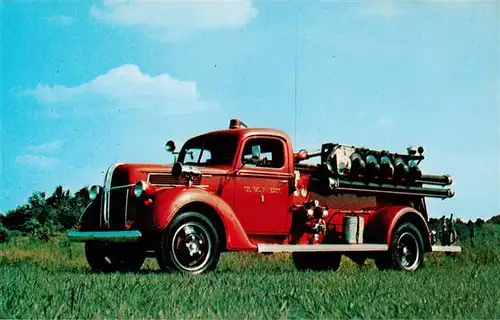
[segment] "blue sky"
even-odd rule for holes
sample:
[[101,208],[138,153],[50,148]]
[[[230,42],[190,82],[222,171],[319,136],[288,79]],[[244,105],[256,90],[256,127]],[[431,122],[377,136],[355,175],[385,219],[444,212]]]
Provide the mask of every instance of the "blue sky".
[[[2,113],[1,131],[2,143],[0,211],[4,212],[23,203],[32,192],[39,190],[51,192],[59,184],[74,191],[85,185],[101,183],[107,166],[118,161],[170,163],[172,158],[164,152],[164,141],[174,139],[179,143],[198,133],[226,127],[230,118],[240,118],[250,125],[276,127],[288,132],[296,143],[295,148],[318,148],[322,142],[336,142],[402,151],[409,145],[423,145],[427,158],[421,165],[427,173],[452,174],[457,195],[449,201],[431,200],[428,205],[431,216],[453,213],[465,219],[486,218],[499,213],[500,93],[500,11],[498,2],[397,2],[246,2],[189,3],[185,2],[82,2],[67,4],[59,2],[2,2]],[[295,94],[297,101],[297,128],[294,113]],[[295,93],[295,69],[297,73],[297,89]]]

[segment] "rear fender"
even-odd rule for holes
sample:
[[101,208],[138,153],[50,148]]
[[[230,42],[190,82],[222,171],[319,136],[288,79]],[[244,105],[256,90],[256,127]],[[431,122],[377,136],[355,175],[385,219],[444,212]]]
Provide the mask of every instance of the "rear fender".
[[218,216],[222,222],[224,228],[226,248],[229,250],[248,251],[257,251],[257,246],[251,243],[232,208],[221,198],[203,189],[197,188],[175,188],[173,189],[165,189],[158,192],[155,196],[153,212],[153,224],[156,229],[165,229],[171,222],[176,215],[194,207],[211,208]]
[[367,242],[372,243],[385,243],[390,246],[391,237],[396,227],[402,223],[407,222],[413,223],[420,232],[424,243],[425,252],[431,251],[430,233],[425,219],[421,213],[413,208],[402,206],[392,206],[383,208],[370,216],[366,224],[364,236]]

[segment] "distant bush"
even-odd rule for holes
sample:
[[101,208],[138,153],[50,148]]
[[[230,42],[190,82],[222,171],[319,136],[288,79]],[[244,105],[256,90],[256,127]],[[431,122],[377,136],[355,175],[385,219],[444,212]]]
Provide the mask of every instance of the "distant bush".
[[57,233],[57,228],[50,224],[44,224],[37,228],[33,230],[33,231],[30,236],[31,240],[37,242],[48,242],[51,238],[53,236]]
[[[473,238],[462,239],[456,244],[462,247],[462,253],[452,255],[451,258],[448,262],[453,264],[457,263],[462,265],[473,266],[500,265],[500,225],[489,223],[484,223],[481,228],[475,227]],[[432,262],[438,261],[444,263],[443,257],[440,258],[441,255],[433,254],[429,257]]]
[[500,214],[495,216],[494,216],[488,220],[486,221],[489,223],[496,224],[500,225]]
[[0,243],[4,243],[8,241],[9,239],[9,230],[6,228],[0,223]]
[[27,203],[7,212],[4,216],[0,214],[0,240],[7,237],[6,234],[18,234],[29,235],[33,240],[40,241],[46,241],[56,232],[61,232],[69,229],[76,224],[79,216],[89,202],[87,189],[83,188],[72,196],[68,190],[64,190],[61,186],[58,186],[51,196],[47,197],[45,192],[35,192],[28,198]]

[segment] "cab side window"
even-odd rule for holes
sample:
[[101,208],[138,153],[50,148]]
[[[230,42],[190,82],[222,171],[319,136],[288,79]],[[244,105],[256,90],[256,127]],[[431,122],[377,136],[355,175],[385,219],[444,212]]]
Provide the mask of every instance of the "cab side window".
[[284,165],[284,148],[281,140],[274,138],[255,138],[247,141],[243,149],[242,162],[247,166],[275,168],[282,168]]

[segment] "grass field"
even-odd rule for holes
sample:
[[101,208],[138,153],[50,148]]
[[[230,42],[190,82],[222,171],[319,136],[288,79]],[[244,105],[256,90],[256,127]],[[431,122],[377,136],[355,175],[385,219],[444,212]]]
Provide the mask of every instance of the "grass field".
[[7,244],[0,244],[0,318],[204,318],[256,319],[300,318],[500,318],[500,239],[498,235],[485,244],[479,239],[474,247],[467,246],[459,257],[427,256],[425,268],[413,273],[378,271],[371,262],[360,268],[345,258],[338,272],[299,272],[294,270],[289,255],[279,254],[266,256],[246,253],[227,253],[223,255],[216,271],[196,276],[160,273],[155,260],[150,258],[139,274],[93,274],[87,266],[81,244],[70,244],[62,236],[45,243],[35,243],[26,238],[15,238]]

